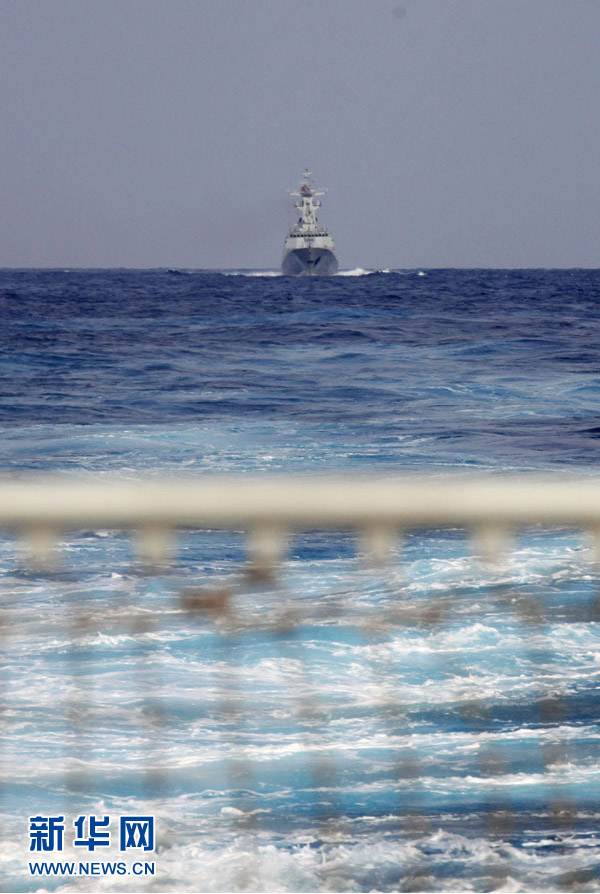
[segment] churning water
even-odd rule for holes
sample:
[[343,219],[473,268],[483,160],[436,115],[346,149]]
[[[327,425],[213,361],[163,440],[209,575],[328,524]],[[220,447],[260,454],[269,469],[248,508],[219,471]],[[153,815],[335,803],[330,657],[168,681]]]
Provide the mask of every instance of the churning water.
[[[380,572],[361,564],[352,536],[324,531],[296,536],[276,585],[246,578],[241,533],[182,532],[173,564],[150,576],[140,573],[129,538],[118,532],[89,530],[63,537],[61,570],[44,576],[24,569],[16,539],[0,539],[1,611],[0,859],[4,890],[286,890],[599,890],[600,749],[598,576],[580,531],[521,531],[502,567],[481,566],[462,531],[410,532],[395,546],[392,564]],[[600,459],[600,271],[396,271],[296,280],[257,271],[0,271],[1,470],[14,476],[33,471],[135,479],[175,473],[433,472],[439,476],[481,470],[595,473]],[[155,878],[30,876],[29,860],[119,860],[118,845],[91,850],[72,844],[77,817],[156,816]],[[31,854],[29,816],[65,817],[65,851]]]

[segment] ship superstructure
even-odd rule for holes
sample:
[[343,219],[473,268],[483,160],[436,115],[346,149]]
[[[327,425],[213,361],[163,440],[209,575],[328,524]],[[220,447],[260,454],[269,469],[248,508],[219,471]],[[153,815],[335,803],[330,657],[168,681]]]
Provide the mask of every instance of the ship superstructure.
[[285,241],[281,272],[285,275],[307,276],[324,275],[332,275],[337,273],[338,267],[334,242],[327,229],[317,221],[316,212],[321,203],[317,197],[325,195],[327,191],[313,188],[311,171],[305,169],[300,187],[289,194],[298,198],[294,206],[301,212],[298,221],[290,230]]

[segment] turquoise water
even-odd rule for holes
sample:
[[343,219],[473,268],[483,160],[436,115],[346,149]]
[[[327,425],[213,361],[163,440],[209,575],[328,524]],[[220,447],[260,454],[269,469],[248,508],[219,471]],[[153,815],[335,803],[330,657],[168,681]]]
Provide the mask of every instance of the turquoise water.
[[[598,849],[600,640],[597,611],[597,576],[583,532],[519,531],[503,565],[484,567],[464,531],[411,531],[395,544],[388,568],[375,570],[362,563],[353,537],[343,532],[306,532],[294,537],[278,580],[260,583],[247,577],[242,533],[181,532],[172,564],[149,576],[137,566],[134,543],[117,531],[85,531],[64,535],[60,570],[43,576],[24,569],[20,543],[8,535],[0,541],[2,676],[1,823],[4,890],[115,890],[154,885],[157,890],[598,890]],[[5,473],[51,472],[136,479],[173,473],[303,473],[376,471],[387,474],[497,471],[594,474],[598,458],[600,371],[599,313],[600,273],[593,271],[409,271],[299,280],[268,275],[124,270],[120,271],[1,271],[1,468]],[[77,816],[155,815],[157,880],[112,877],[33,879],[28,871],[30,815],[65,815],[65,861],[97,858],[72,842]],[[114,844],[97,859],[120,859]]]

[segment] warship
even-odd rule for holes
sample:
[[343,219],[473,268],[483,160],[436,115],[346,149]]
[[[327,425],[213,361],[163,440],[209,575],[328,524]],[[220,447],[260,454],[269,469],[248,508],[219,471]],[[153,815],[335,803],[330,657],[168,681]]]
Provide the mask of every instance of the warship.
[[337,273],[338,267],[334,242],[327,229],[318,222],[315,211],[322,205],[317,197],[324,195],[327,191],[313,188],[312,183],[312,173],[306,169],[298,189],[290,192],[291,196],[299,197],[294,206],[300,211],[300,216],[296,224],[291,227],[285,241],[281,272],[285,275],[302,276],[333,275]]

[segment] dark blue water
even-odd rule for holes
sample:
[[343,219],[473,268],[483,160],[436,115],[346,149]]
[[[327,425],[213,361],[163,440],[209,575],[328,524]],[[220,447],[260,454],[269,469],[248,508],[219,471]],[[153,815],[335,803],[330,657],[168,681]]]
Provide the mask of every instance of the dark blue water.
[[0,415],[5,426],[49,425],[100,426],[190,425],[287,429],[306,436],[317,450],[320,438],[349,442],[359,458],[369,444],[369,461],[388,464],[487,464],[518,469],[596,463],[599,453],[600,323],[598,313],[600,275],[595,271],[438,271],[345,276],[316,280],[127,270],[110,272],[9,271],[2,272],[2,385]]
[[[463,532],[412,532],[395,548],[393,568],[377,573],[359,564],[353,539],[342,533],[305,534],[292,543],[282,584],[255,589],[239,573],[245,559],[241,534],[182,533],[170,573],[141,577],[128,538],[113,531],[65,535],[63,572],[47,577],[23,570],[14,539],[0,543],[4,624],[4,783],[1,825],[5,879],[23,891],[40,887],[26,874],[29,812],[79,814],[152,810],[160,820],[158,867],[169,890],[598,890],[600,632],[596,616],[597,578],[580,531],[522,532],[502,569],[483,569]],[[133,478],[170,473],[377,471],[388,473],[496,470],[594,474],[600,458],[600,271],[414,271],[343,275],[312,280],[206,271],[0,271],[0,469],[7,473],[60,472]],[[236,624],[194,606],[199,588],[216,584],[236,602]],[[281,606],[295,613],[284,625]],[[93,880],[111,891],[118,883]]]

